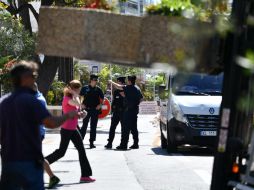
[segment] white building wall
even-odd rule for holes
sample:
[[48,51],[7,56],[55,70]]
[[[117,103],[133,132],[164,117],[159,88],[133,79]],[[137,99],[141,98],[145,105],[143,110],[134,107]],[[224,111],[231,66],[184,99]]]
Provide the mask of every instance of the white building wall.
[[93,74],[96,74],[100,72],[102,68],[102,63],[97,62],[95,61],[83,60],[79,60],[80,65],[81,64],[84,64],[88,66],[89,72]]

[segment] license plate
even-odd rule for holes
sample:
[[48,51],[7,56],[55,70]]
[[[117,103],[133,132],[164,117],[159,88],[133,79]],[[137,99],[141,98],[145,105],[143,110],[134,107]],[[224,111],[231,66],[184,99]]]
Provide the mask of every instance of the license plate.
[[201,136],[217,136],[217,131],[201,131]]

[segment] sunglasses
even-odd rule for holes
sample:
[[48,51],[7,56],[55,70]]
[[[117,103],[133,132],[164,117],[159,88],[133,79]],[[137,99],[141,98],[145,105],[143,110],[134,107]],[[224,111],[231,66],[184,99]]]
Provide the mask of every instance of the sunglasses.
[[38,78],[38,74],[36,73],[29,73],[28,76],[34,79],[37,79]]

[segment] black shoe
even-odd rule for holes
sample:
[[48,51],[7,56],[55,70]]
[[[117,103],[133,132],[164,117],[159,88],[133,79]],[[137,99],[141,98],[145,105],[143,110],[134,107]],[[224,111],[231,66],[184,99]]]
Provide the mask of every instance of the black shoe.
[[92,142],[90,145],[90,149],[96,148],[96,147]]
[[123,151],[127,150],[127,147],[121,146],[122,145],[116,147],[117,150],[123,150]]
[[113,144],[109,143],[103,147],[107,148],[105,149],[112,149],[112,145]]
[[60,179],[58,177],[54,176],[52,177],[51,177],[49,182],[48,189],[51,189],[55,187],[60,181]]
[[128,148],[132,149],[139,149],[139,145],[133,144],[133,145]]

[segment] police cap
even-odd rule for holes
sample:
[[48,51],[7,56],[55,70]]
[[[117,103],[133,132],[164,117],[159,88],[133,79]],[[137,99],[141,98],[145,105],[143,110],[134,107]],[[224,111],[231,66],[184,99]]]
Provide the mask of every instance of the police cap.
[[90,80],[98,81],[98,76],[94,74],[91,74],[90,76]]
[[120,76],[122,77],[117,77],[117,81],[122,82],[120,83],[125,83],[125,81],[126,77]]

